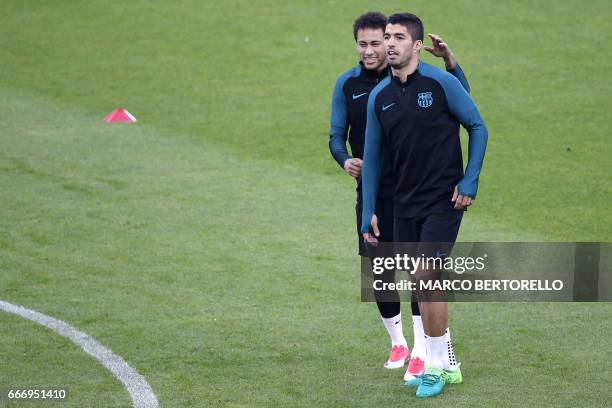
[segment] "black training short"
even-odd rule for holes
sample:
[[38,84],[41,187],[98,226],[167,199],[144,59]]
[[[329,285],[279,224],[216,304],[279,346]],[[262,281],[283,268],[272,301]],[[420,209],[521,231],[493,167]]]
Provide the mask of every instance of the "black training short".
[[394,232],[394,241],[397,243],[423,243],[417,246],[419,253],[414,255],[437,256],[448,256],[452,248],[452,244],[456,241],[464,211],[460,210],[451,209],[447,210],[441,210],[420,218],[395,218],[393,230]]

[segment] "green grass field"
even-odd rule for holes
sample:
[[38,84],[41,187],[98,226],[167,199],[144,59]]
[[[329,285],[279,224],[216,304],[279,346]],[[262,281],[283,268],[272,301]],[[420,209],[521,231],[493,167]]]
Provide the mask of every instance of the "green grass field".
[[[0,1],[3,14],[0,30],[0,298],[67,321],[111,349],[147,378],[163,407],[252,406],[296,406],[611,407],[612,304],[530,303],[450,304],[451,325],[466,383],[447,388],[440,399],[421,401],[400,385],[403,372],[382,369],[389,343],[375,305],[361,303],[354,220],[354,182],[342,173],[327,151],[330,95],[336,77],[357,62],[351,30],[352,20],[365,10],[413,11],[422,17],[427,31],[443,35],[459,58],[490,131],[490,140],[477,203],[464,219],[460,238],[465,241],[612,241],[610,140],[612,16],[607,2],[550,1],[495,4],[486,1],[438,2],[202,2]],[[35,323],[0,312],[0,387],[69,386],[72,397],[62,407],[130,407],[128,392],[106,369],[69,341]],[[118,106],[126,106],[140,121],[133,125],[108,125],[101,118]],[[6,407],[31,406],[5,402]]]

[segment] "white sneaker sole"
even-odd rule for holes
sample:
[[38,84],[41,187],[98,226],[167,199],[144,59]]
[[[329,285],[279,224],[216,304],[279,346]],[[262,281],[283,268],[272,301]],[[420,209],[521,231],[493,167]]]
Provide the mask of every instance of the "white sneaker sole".
[[404,367],[405,363],[406,365],[407,360],[399,360],[395,362],[391,362],[387,361],[384,365],[385,368],[388,369],[396,369]]
[[404,376],[404,381],[408,381],[413,380],[417,378],[417,376],[421,376],[424,372],[424,369],[420,374],[416,374],[416,375],[411,373],[407,371],[406,372]]

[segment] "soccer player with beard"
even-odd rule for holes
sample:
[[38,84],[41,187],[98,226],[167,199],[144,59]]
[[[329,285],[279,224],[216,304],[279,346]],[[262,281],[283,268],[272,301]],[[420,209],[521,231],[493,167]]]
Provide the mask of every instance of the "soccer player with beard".
[[[387,24],[386,16],[376,12],[369,12],[357,17],[353,27],[353,32],[360,58],[359,64],[341,75],[336,82],[332,99],[331,119],[329,149],[334,158],[348,175],[357,179],[357,196],[356,209],[359,251],[360,256],[368,256],[360,231],[362,206],[361,172],[365,133],[367,102],[369,94],[376,85],[390,74],[384,46],[384,31]],[[417,302],[412,302],[412,314],[414,338],[414,346],[410,354],[403,332],[398,291],[375,291],[379,311],[392,343],[389,358],[385,364],[385,368],[401,368],[410,357],[405,379],[410,380],[423,373],[426,350],[423,326]],[[391,242],[393,238],[393,176],[390,161],[386,162],[381,180],[376,206],[380,229],[379,240]],[[433,46],[424,48],[434,55],[443,58],[448,72],[457,77],[469,92],[469,86],[464,75],[448,45],[438,36],[430,34]],[[382,277],[383,281],[390,282],[394,281],[394,271],[385,271]],[[352,156],[348,153],[346,145],[347,137],[351,148]]]
[[[384,39],[391,75],[382,80],[369,94],[362,179],[363,189],[363,207],[361,231],[368,242],[375,246],[381,235],[377,199],[386,163],[391,162],[395,185],[393,201],[394,242],[418,243],[418,254],[439,257],[448,255],[458,233],[464,209],[475,199],[488,136],[487,129],[473,100],[455,77],[420,60],[420,51],[423,46],[423,24],[417,16],[407,13],[398,13],[388,18]],[[455,357],[448,329],[448,304],[443,301],[431,301],[418,292],[419,304],[426,337],[425,342],[426,353],[424,374],[408,383],[417,386],[417,397],[430,397],[440,394],[445,384],[462,382],[461,371]],[[461,146],[459,137],[460,123],[469,133],[468,163],[464,173]],[[439,278],[440,270],[417,269],[416,282]],[[386,147],[390,153],[383,153]]]

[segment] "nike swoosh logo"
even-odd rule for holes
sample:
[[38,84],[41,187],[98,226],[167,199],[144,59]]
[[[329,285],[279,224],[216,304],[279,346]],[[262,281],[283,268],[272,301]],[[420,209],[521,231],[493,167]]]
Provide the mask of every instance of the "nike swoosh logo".
[[383,105],[382,110],[383,111],[385,111],[395,105],[395,103],[393,103],[389,105],[384,106],[386,105]]
[[353,100],[355,100],[361,97],[362,96],[366,95],[369,92],[365,92],[357,95],[353,94],[352,97]]

